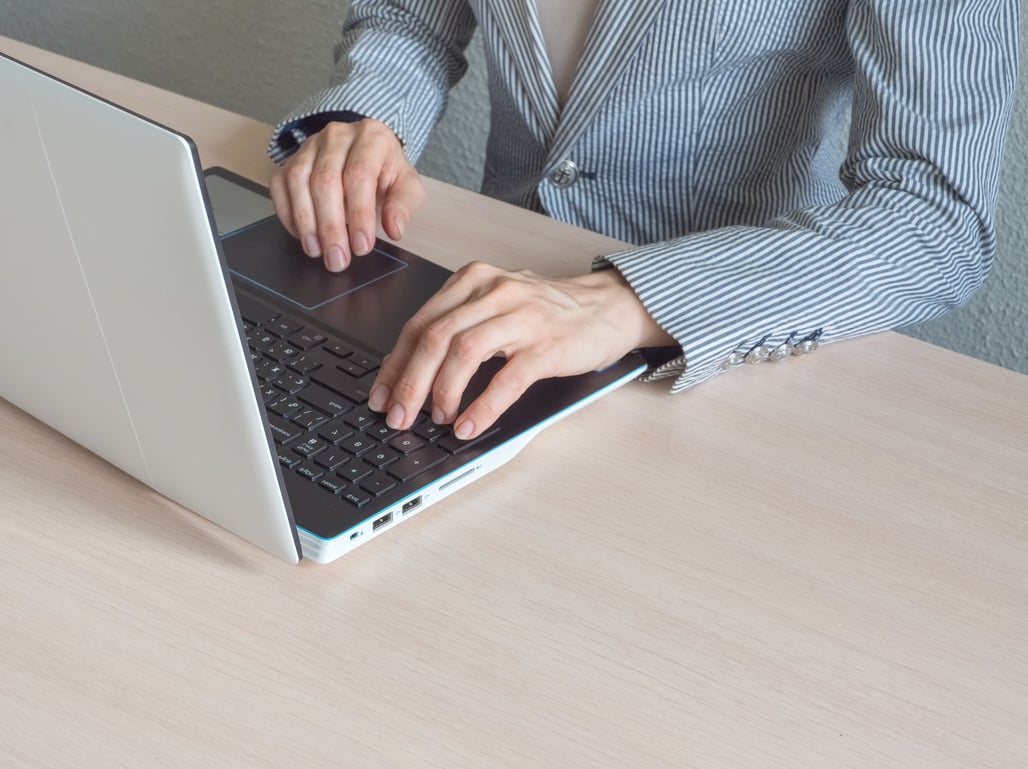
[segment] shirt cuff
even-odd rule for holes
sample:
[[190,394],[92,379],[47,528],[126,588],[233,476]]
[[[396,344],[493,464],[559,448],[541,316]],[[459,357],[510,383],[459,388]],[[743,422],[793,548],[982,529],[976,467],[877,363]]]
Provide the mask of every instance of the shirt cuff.
[[362,120],[366,116],[350,111],[329,111],[303,115],[284,121],[275,128],[267,152],[274,162],[281,164],[291,156],[307,138],[319,132],[331,122],[353,123]]

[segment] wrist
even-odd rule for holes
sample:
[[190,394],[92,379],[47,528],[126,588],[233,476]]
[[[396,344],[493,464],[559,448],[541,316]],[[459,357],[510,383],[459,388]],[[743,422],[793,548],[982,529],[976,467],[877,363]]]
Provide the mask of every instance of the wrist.
[[677,340],[659,325],[647,309],[626,278],[615,268],[611,267],[580,276],[579,280],[583,285],[605,290],[608,294],[604,305],[611,311],[606,315],[610,322],[616,324],[620,332],[627,331],[629,336],[634,342],[629,349],[652,347],[678,346]]

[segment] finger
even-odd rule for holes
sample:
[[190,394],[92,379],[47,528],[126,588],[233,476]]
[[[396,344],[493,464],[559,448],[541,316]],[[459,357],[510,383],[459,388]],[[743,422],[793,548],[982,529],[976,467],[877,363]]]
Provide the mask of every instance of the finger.
[[317,154],[318,136],[307,139],[285,166],[282,173],[286,194],[289,200],[295,232],[305,253],[312,258],[321,257],[321,249],[317,234],[317,221],[313,200],[310,189],[310,177],[313,161]]
[[402,238],[415,211],[423,204],[425,197],[424,186],[417,172],[412,168],[408,171],[402,172],[393,183],[383,192],[382,221],[383,229],[390,238],[397,240]]
[[[388,412],[387,421],[393,428],[406,429],[409,421],[426,400],[431,384],[447,352],[452,336],[495,315],[506,313],[513,298],[511,291],[504,292],[500,301],[484,301],[496,279],[504,274],[502,270],[480,262],[472,262],[451,275],[440,289],[404,326],[392,352],[383,363],[372,389],[369,404],[373,410]],[[437,422],[448,420],[456,406],[448,403],[449,410],[442,416],[433,414]]]
[[316,216],[317,236],[326,268],[333,272],[343,271],[348,265],[350,260],[350,250],[345,207],[345,195],[343,183],[344,167],[349,161],[349,154],[353,141],[354,132],[351,125],[340,123],[331,123],[318,134],[320,141],[320,150],[311,170],[310,189]]
[[[498,355],[510,356],[516,353],[518,347],[519,323],[514,314],[497,315],[491,314],[483,318],[471,318],[466,329],[455,334],[451,340],[447,352],[432,383],[431,395],[434,420],[439,423],[452,423],[457,415],[466,390],[482,363]],[[412,358],[412,364],[416,365],[416,358]]]
[[426,328],[431,324],[466,301],[470,297],[471,286],[462,282],[461,277],[466,268],[462,268],[448,278],[438,292],[429,299],[404,325],[391,353],[384,358],[370,392],[369,407],[374,411],[381,412],[387,410],[392,402],[392,390],[396,382],[404,371]]
[[345,200],[345,213],[349,236],[349,244],[354,254],[365,255],[371,250],[375,239],[377,199],[386,154],[389,148],[381,138],[362,136],[354,145],[346,161],[342,176],[342,181]]
[[387,411],[386,423],[394,429],[407,429],[428,397],[436,375],[447,353],[449,341],[459,317],[451,312],[429,322],[431,315],[424,313],[408,321],[394,350],[384,361],[371,391],[369,406],[374,409]]
[[515,354],[507,362],[493,377],[489,384],[480,396],[474,400],[454,422],[454,435],[463,440],[468,440],[476,437],[491,427],[501,415],[515,403],[533,383],[549,375],[549,368],[539,359],[528,354]]
[[284,176],[285,172],[280,167],[270,179],[269,187],[272,200],[278,218],[287,231],[295,238],[299,238],[299,232],[294,222],[292,208]]
[[389,390],[386,422],[395,429],[407,429],[415,415],[431,393],[434,422],[449,423],[456,414],[468,383],[483,361],[514,347],[510,340],[518,335],[518,323],[488,295],[459,304],[425,325],[418,319],[404,330],[410,332],[397,347],[389,366],[380,379]]

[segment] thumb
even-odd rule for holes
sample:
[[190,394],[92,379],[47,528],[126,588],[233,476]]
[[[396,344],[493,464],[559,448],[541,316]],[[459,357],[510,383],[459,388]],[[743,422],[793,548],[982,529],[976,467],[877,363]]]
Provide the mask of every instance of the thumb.
[[381,218],[382,226],[388,237],[395,240],[402,238],[408,224],[416,210],[423,204],[426,195],[424,186],[416,170],[412,168],[399,175],[393,183],[384,192]]

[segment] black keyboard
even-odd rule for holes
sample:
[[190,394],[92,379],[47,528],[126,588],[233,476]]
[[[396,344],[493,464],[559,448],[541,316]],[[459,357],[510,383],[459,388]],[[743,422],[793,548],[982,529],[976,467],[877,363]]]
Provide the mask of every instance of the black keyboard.
[[271,431],[283,469],[337,497],[356,511],[382,496],[397,499],[425,484],[420,475],[493,436],[495,429],[472,441],[457,440],[449,426],[434,424],[424,410],[410,430],[401,432],[385,425],[384,416],[367,408],[368,394],[381,362],[378,357],[240,292],[237,299],[261,397],[265,405]]

